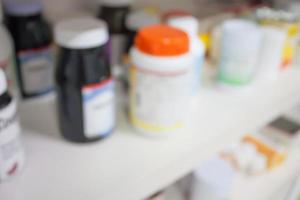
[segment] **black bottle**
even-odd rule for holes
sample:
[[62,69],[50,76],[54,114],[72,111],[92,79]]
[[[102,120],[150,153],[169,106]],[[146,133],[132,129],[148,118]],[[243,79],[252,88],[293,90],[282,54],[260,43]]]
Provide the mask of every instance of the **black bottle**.
[[54,63],[52,39],[52,33],[49,25],[43,18],[41,13],[42,11],[42,5],[38,2],[27,3],[25,2],[14,2],[9,0],[4,3],[5,13],[5,17],[6,23],[14,41],[16,55],[17,67],[16,71],[21,95],[25,98],[29,97],[40,96],[53,90],[54,84]]
[[111,76],[109,64],[109,59],[107,46],[108,36],[107,28],[105,23],[99,20],[88,18],[67,20],[58,24],[55,28],[55,37],[56,41],[60,47],[59,52],[56,74],[59,122],[62,135],[68,140],[76,142],[92,142],[103,138],[107,136],[112,132],[115,124],[114,85]]
[[129,0],[102,0],[101,3],[99,10],[98,17],[103,20],[108,24],[110,36],[110,45],[112,50],[112,54],[110,60],[113,67],[121,65],[126,46],[126,30],[125,23],[126,17],[130,11],[130,5],[131,1]]

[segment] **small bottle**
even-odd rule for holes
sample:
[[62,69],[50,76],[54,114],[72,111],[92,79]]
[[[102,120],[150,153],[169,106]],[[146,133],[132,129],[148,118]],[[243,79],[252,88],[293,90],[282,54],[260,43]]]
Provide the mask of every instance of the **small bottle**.
[[21,96],[24,98],[40,96],[53,90],[54,84],[54,63],[52,39],[52,33],[50,27],[42,16],[42,10],[43,8],[40,2],[34,1],[20,2],[8,0],[10,1],[5,1],[4,5],[7,25],[14,40],[17,60],[17,66],[16,70],[18,79]]
[[199,25],[198,21],[195,17],[191,16],[184,16],[180,17],[169,17],[167,23],[172,26],[180,29],[184,31],[188,34],[190,42],[190,51],[192,55],[194,58],[194,66],[191,71],[191,94],[195,96],[198,92],[201,84],[201,73],[204,62],[205,52],[204,44],[201,41],[199,37]]
[[21,130],[19,124],[17,113],[16,104],[16,100],[11,97],[8,91],[7,82],[5,75],[2,69],[0,69],[0,182],[7,180],[14,176],[23,168],[24,162],[24,156],[23,147],[21,143],[20,136]]
[[68,140],[76,142],[92,142],[103,138],[107,136],[114,130],[115,122],[114,84],[111,75],[109,63],[108,35],[107,25],[104,21],[91,18],[78,18],[64,21],[57,24],[55,28],[55,39],[60,48],[58,58],[58,63],[56,73],[58,104],[59,122],[62,135]]
[[1,67],[4,71],[8,80],[9,85],[9,89],[11,89],[15,86],[14,73],[14,62],[13,43],[10,35],[6,27],[4,26],[3,21],[2,5],[0,1],[0,43],[2,47],[1,49],[0,47],[0,69]]
[[110,43],[112,51],[110,61],[111,59],[111,65],[115,68],[114,71],[117,77],[121,72],[122,74],[122,69],[120,68],[122,61],[123,56],[125,52],[126,44],[126,35],[127,31],[125,25],[125,21],[126,17],[130,11],[131,0],[100,0],[100,5],[98,17],[104,20],[108,25],[110,36]]

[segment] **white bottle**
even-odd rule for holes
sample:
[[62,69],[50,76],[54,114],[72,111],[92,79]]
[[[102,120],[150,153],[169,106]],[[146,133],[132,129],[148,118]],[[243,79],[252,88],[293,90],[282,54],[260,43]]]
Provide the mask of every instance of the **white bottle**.
[[24,154],[22,145],[20,139],[20,134],[21,130],[19,125],[16,106],[16,100],[11,97],[8,92],[7,81],[4,73],[2,69],[0,69],[0,183],[5,180],[7,180],[11,178],[19,172],[23,168],[24,162]]
[[261,45],[261,37],[262,35],[260,27],[251,21],[242,19],[231,19],[224,22],[222,26],[222,32],[221,49],[220,54],[221,56],[219,66],[218,77],[217,77],[219,86],[223,89],[234,91],[239,88],[245,88],[245,86],[249,86],[252,82],[257,71],[258,60],[259,52]]
[[4,25],[3,24],[3,18],[2,5],[0,1],[0,42],[1,46],[0,51],[0,68],[2,68],[6,74],[8,81],[10,90],[12,87],[16,85],[15,83],[14,68],[14,62],[13,49],[13,45],[11,37],[8,31]]
[[195,95],[199,89],[201,81],[201,69],[203,65],[204,61],[205,48],[203,43],[200,39],[198,35],[199,25],[198,21],[195,17],[191,16],[182,16],[180,17],[173,17],[168,19],[167,24],[180,29],[184,31],[188,34],[190,42],[190,52],[194,58],[194,66],[192,70],[191,69],[192,81],[192,88],[191,86],[192,92],[191,90],[192,95]]
[[269,26],[264,26],[266,27],[262,27],[262,39],[260,51],[259,55],[258,68],[258,72],[257,77],[259,81],[272,81],[277,79],[282,69],[281,70],[282,60],[282,52],[283,52],[286,39],[286,32],[278,28]]

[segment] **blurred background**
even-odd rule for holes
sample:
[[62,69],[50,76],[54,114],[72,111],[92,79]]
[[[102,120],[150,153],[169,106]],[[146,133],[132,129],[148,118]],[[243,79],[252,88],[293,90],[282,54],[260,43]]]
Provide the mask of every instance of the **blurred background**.
[[54,199],[69,200],[251,200],[300,200],[300,20],[300,1],[294,0],[53,0],[2,0],[2,17],[0,31],[0,200],[50,200]]

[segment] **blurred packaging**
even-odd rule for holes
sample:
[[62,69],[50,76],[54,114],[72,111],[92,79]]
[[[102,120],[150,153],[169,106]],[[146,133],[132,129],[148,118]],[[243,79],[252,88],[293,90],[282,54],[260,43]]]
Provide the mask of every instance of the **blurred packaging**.
[[228,199],[232,190],[233,185],[236,173],[236,171],[229,161],[227,161],[218,156],[216,156],[201,165],[199,169],[196,170],[193,174],[193,180],[191,188],[191,193],[190,200],[223,200]]
[[286,37],[285,31],[281,30],[280,28],[269,26],[265,26],[263,27],[262,28],[262,40],[260,52],[259,57],[257,78],[261,81],[272,81],[277,79],[279,75],[281,70],[282,58],[282,52],[284,48]]
[[295,57],[298,44],[299,34],[299,22],[298,17],[294,13],[288,12],[281,10],[275,10],[268,8],[259,8],[255,13],[255,17],[258,22],[259,23],[263,26],[273,26],[281,29],[286,32],[286,39],[282,56],[282,68],[286,68],[293,63]]

